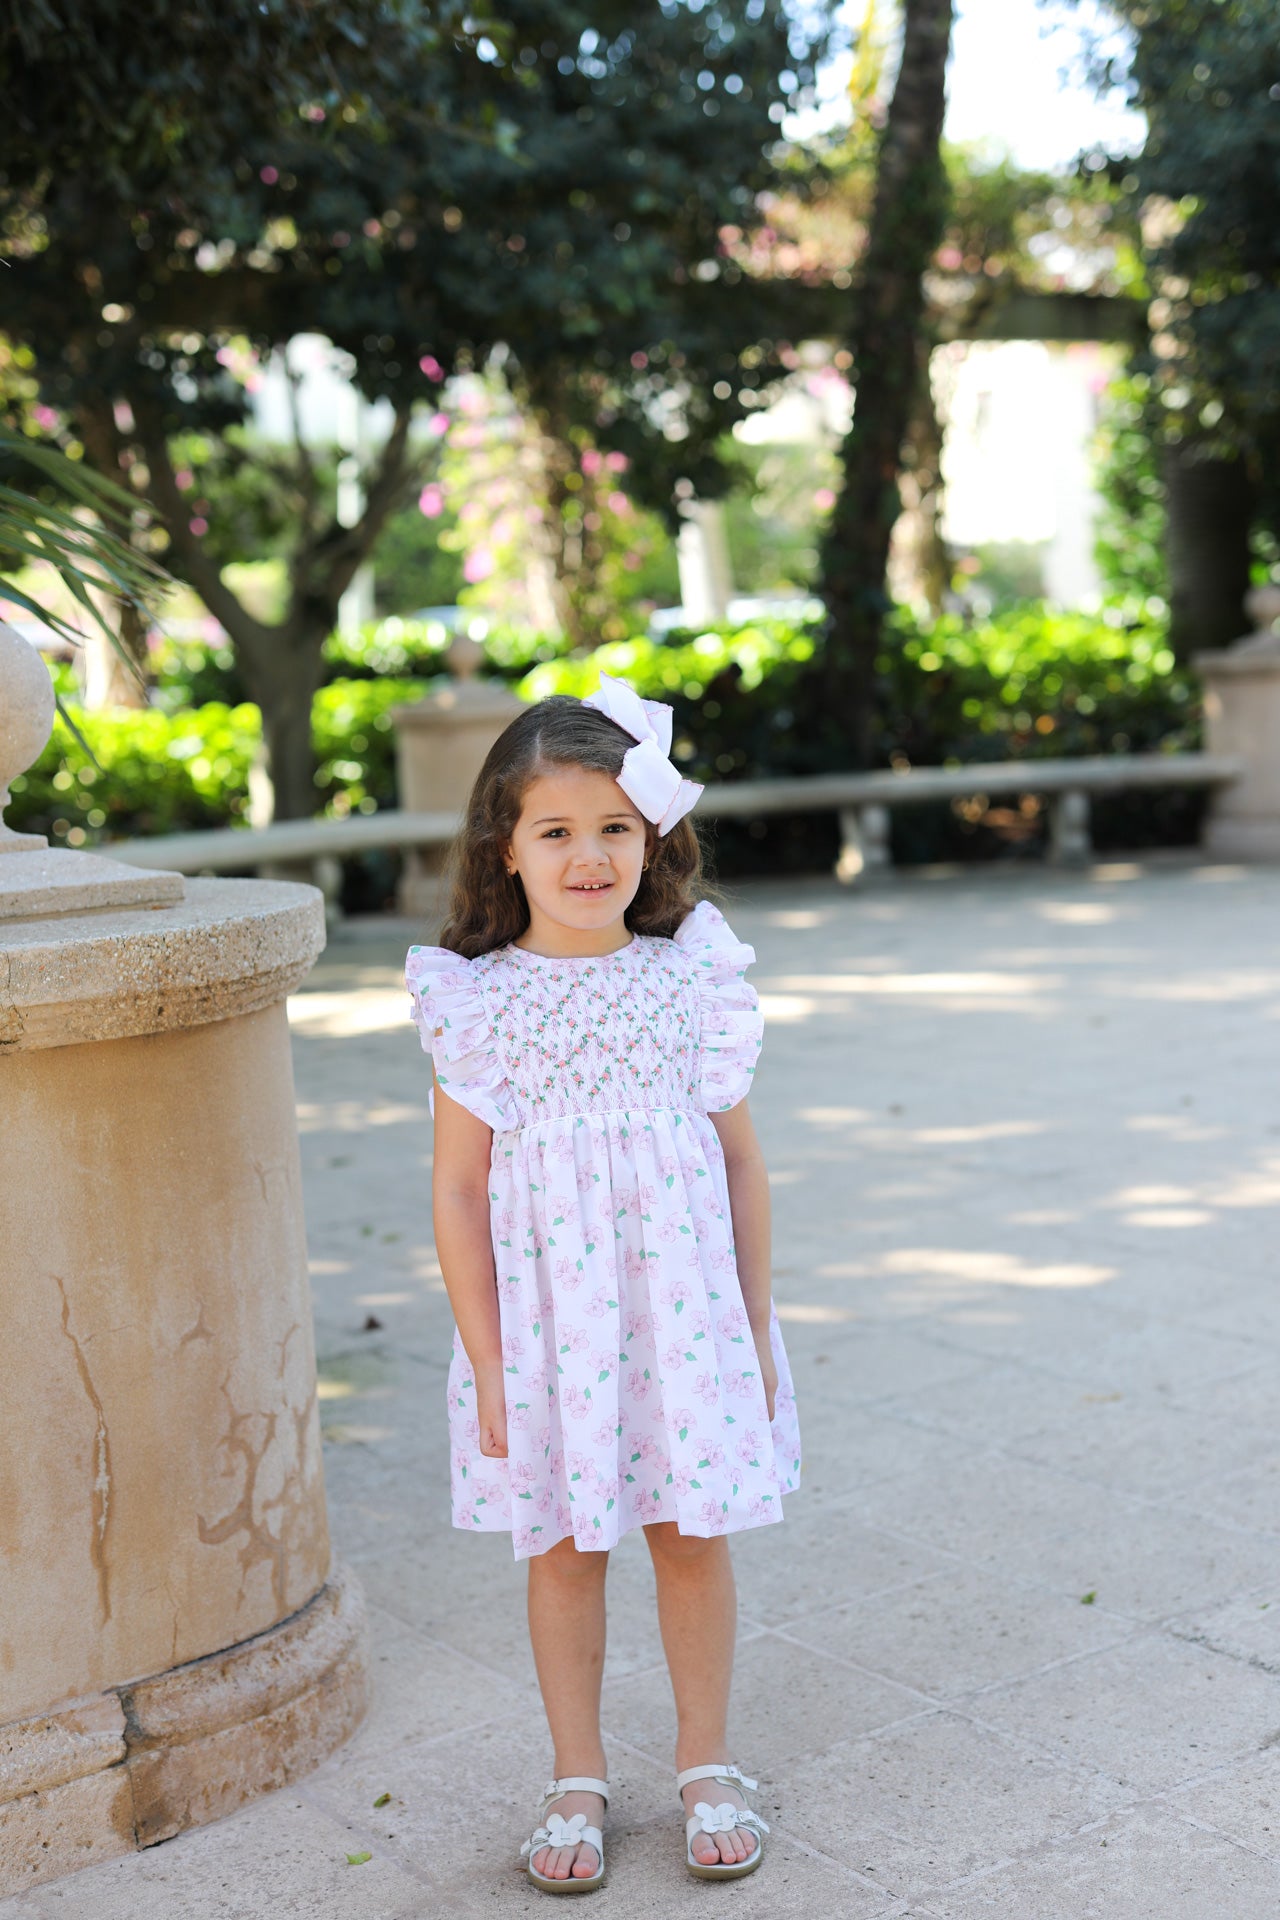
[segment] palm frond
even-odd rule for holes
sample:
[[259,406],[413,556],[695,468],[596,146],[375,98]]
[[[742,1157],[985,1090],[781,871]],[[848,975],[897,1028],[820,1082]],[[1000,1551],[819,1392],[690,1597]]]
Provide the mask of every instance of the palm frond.
[[56,450],[0,425],[0,457],[27,463],[61,498],[42,499],[0,482],[0,573],[4,594],[73,644],[80,645],[84,633],[64,615],[18,586],[11,574],[17,567],[41,560],[52,568],[74,601],[136,674],[137,670],[110,618],[110,602],[133,605],[152,614],[172,582],[165,569],[134,546],[129,535],[140,500],[127,490]]

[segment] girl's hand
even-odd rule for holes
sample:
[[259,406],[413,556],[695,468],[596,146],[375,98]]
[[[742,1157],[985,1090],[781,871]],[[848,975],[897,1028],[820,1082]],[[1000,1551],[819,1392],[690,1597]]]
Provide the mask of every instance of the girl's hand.
[[500,1363],[484,1370],[476,1369],[474,1373],[477,1397],[477,1415],[480,1432],[480,1452],[487,1458],[506,1458],[508,1453],[507,1421],[503,1370]]
[[757,1355],[761,1380],[765,1393],[768,1416],[771,1422],[774,1418],[778,1380],[777,1370],[767,1334],[765,1340],[757,1342]]

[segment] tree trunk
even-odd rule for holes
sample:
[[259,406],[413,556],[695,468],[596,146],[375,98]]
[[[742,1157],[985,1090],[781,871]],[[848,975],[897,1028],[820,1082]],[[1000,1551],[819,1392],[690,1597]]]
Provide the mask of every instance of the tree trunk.
[[146,615],[136,606],[104,595],[98,598],[106,615],[115,619],[119,645],[114,645],[97,625],[89,626],[83,637],[83,703],[88,710],[118,707],[141,709],[147,705],[146,685],[148,624]]
[[312,702],[322,678],[322,648],[334,622],[329,610],[319,610],[309,619],[300,616],[279,627],[262,629],[252,636],[231,634],[251,694],[262,714],[265,801],[254,796],[253,823],[310,817],[316,812],[315,757],[312,739]]
[[902,62],[879,146],[876,187],[865,256],[856,289],[849,340],[856,380],[855,419],[842,451],[844,482],[822,549],[822,593],[828,613],[823,665],[825,706],[856,766],[870,765],[875,747],[875,664],[887,605],[886,578],[890,541],[900,505],[898,479],[904,443],[916,400],[920,372],[924,271],[941,237],[946,205],[945,175],[940,150],[953,0],[905,0]]
[[1243,461],[1211,457],[1190,442],[1166,447],[1163,460],[1167,513],[1166,543],[1170,583],[1170,643],[1179,659],[1187,660],[1199,650],[1223,647],[1249,633],[1251,623],[1244,609],[1244,597],[1249,585],[1249,537],[1257,505],[1255,488]]
[[888,573],[892,597],[908,603],[924,604],[935,617],[942,612],[951,582],[954,564],[942,532],[943,487],[941,470],[942,430],[929,370],[930,344],[921,340],[921,362],[915,403],[903,445],[900,477],[901,512],[892,534]]

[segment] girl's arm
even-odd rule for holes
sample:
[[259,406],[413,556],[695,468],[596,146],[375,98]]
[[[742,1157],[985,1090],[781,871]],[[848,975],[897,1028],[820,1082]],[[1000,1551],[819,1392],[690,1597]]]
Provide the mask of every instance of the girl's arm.
[[481,1453],[490,1457],[506,1457],[507,1441],[503,1366],[496,1280],[490,1225],[489,1179],[492,1130],[437,1086],[435,1094],[435,1129],[433,1179],[433,1206],[436,1247],[462,1346],[474,1372]]
[[771,1298],[771,1209],[767,1172],[746,1099],[727,1111],[709,1114],[724,1152],[739,1280],[755,1346],[770,1418],[774,1417],[777,1377],[770,1340]]

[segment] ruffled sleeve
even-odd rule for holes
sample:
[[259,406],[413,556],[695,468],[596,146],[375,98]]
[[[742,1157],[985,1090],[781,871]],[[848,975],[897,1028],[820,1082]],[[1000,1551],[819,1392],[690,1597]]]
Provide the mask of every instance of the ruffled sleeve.
[[509,1129],[514,1123],[510,1091],[496,1047],[493,1032],[468,960],[447,949],[415,946],[408,951],[404,976],[411,998],[411,1016],[417,1025],[424,1050],[431,1054],[438,1086],[496,1132]]
[[748,1095],[762,1043],[763,1022],[755,989],[745,980],[745,971],[755,960],[754,950],[737,939],[718,910],[708,902],[700,902],[675,933],[675,943],[693,965],[700,990],[700,1090],[707,1112],[728,1111]]

